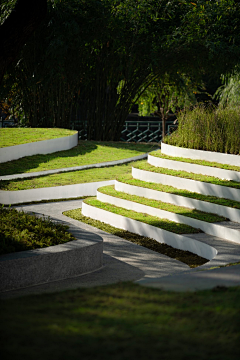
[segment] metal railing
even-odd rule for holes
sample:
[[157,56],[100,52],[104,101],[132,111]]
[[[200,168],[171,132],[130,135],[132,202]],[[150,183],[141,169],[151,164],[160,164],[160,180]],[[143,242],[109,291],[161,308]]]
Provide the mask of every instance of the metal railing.
[[[162,139],[162,121],[147,121],[127,120],[124,125],[121,135],[120,140],[127,142],[160,142]],[[79,139],[83,140],[87,139],[87,122],[82,122],[78,128],[79,135]],[[177,125],[173,125],[173,121],[166,121],[166,134],[169,134],[176,129]]]

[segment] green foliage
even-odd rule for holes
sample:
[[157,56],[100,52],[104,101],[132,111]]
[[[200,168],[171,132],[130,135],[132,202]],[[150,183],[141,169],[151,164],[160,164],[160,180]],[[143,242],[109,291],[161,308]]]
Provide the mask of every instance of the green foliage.
[[240,107],[231,108],[233,107],[228,107],[216,109],[206,109],[203,107],[197,107],[191,111],[187,110],[183,111],[178,117],[178,129],[171,135],[165,139],[165,142],[172,145],[189,148],[233,154],[240,154]]
[[219,87],[214,95],[219,101],[220,106],[236,107],[240,105],[240,66],[236,66],[232,73],[224,75],[221,75],[221,79],[223,84],[220,88]]
[[6,209],[2,207],[0,210],[1,223],[0,221],[0,255],[15,252],[28,250],[46,247],[61,244],[75,239],[68,231],[67,233],[68,226],[60,224],[55,224],[51,221],[49,219],[45,220],[23,212],[19,212],[15,209]]
[[17,1],[18,0],[0,0],[0,26],[3,23],[10,14],[14,7]]

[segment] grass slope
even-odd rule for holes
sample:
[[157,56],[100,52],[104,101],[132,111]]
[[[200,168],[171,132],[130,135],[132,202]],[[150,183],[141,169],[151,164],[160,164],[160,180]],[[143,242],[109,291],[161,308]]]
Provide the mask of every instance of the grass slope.
[[129,210],[106,203],[101,202],[95,198],[91,198],[84,199],[84,202],[91,206],[99,208],[109,212],[133,219],[147,224],[153,226],[172,232],[178,234],[187,234],[196,233],[200,232],[200,230],[184,224],[180,223],[176,223],[172,221],[165,219],[160,219],[157,217],[152,216],[147,214],[135,212],[136,211]]
[[122,238],[129,241],[141,246],[145,247],[151,250],[165,255],[171,258],[173,258],[186,264],[190,267],[194,268],[204,264],[209,261],[195,254],[188,251],[179,250],[172,247],[168,245],[157,241],[151,238],[146,237],[121,229],[114,227],[110,225],[97,220],[92,219],[83,215],[81,209],[77,209],[64,212],[64,215],[74,219],[85,223],[106,232]]
[[171,186],[154,183],[142,181],[137,179],[135,179],[129,174],[117,177],[117,180],[124,183],[135,186],[152,189],[158,191],[165,192],[194,199],[213,203],[224,206],[231,207],[238,209],[240,209],[240,202],[235,201],[222,198],[218,198],[213,196],[208,196],[188,191],[189,190],[178,189]]
[[145,161],[141,161],[135,166],[136,165],[133,166],[139,169],[157,173],[169,175],[193,180],[198,181],[209,183],[216,185],[231,187],[233,188],[240,189],[240,184],[239,182],[224,180],[219,179],[215,177],[198,174],[190,173],[183,171],[173,170],[157,167],[151,165]]
[[0,128],[0,148],[34,142],[58,138],[73,135],[77,131],[73,130],[53,128]]
[[0,176],[23,173],[28,173],[56,169],[72,167],[92,164],[123,159],[132,157],[143,154],[157,147],[149,144],[120,143],[110,142],[80,141],[78,145],[72,149],[64,151],[61,151],[50,154],[29,156],[16,160],[0,164]]
[[227,218],[216,215],[204,212],[198,210],[174,205],[169,203],[165,203],[158,200],[148,199],[135,195],[131,195],[121,192],[115,190],[114,186],[106,186],[98,189],[98,191],[104,194],[134,202],[159,209],[171,212],[188,217],[203,221],[210,222],[208,223],[214,222],[218,222],[225,221]]
[[206,166],[220,168],[220,169],[236,171],[240,172],[240,167],[226,164],[222,164],[215,162],[210,162],[203,160],[197,160],[188,158],[176,157],[166,155],[160,152],[162,151],[158,150],[156,151],[151,152],[151,153],[152,156],[170,160],[179,161],[189,163]]
[[102,168],[94,168],[90,169],[64,173],[56,174],[34,178],[22,180],[0,181],[0,190],[6,190],[13,191],[31,189],[38,188],[51,187],[84,183],[99,181],[111,180],[116,179],[117,176],[124,175],[130,173],[134,162],[126,164],[120,165]]
[[240,287],[234,288],[217,288],[210,290],[191,293],[176,293],[147,288],[131,283],[121,283],[113,285],[84,289],[73,290],[57,293],[23,297],[1,301],[1,322],[0,327],[2,336],[1,347],[1,355],[4,360],[10,359],[27,360],[77,359],[96,360],[110,359],[115,360],[128,360],[137,356],[138,360],[159,359],[170,360],[174,359],[219,360],[238,360],[240,332],[239,328],[240,312]]

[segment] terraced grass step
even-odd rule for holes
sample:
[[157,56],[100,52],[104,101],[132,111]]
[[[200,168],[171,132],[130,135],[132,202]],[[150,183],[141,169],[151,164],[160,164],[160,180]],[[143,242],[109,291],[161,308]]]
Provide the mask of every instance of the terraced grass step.
[[[202,194],[207,195],[223,198],[236,201],[240,201],[240,183],[229,181],[220,180],[215,178],[210,178],[215,180],[211,182],[207,176],[202,176],[185,172],[180,171],[176,171],[160,168],[155,167],[145,162],[141,162],[135,165],[132,169],[132,176],[137,179],[149,182],[160,183],[165,185],[169,185],[175,187],[179,189],[183,189],[188,190]],[[203,179],[208,180],[208,182],[204,182]]]
[[210,223],[215,222],[219,222],[227,220],[226,218],[218,215],[204,212],[198,210],[172,204],[158,200],[145,198],[146,197],[140,196],[127,194],[123,192],[115,190],[114,184],[109,186],[105,186],[98,189],[98,192],[120,199],[122,199],[130,201],[157,209],[169,212],[199,220],[208,222]]
[[118,177],[115,183],[115,190],[123,192],[132,195],[142,196],[149,199],[153,199],[176,205],[184,206],[190,208],[210,213],[214,213],[230,219],[231,221],[240,222],[240,203],[238,202],[219,198],[212,196],[207,196],[200,194],[191,192],[187,190],[178,189],[171,186],[134,179],[130,174]]
[[84,200],[84,204],[85,203],[97,208],[102,209],[111,213],[117,214],[131,219],[151,225],[155,227],[163,229],[172,232],[176,234],[187,234],[196,233],[200,232],[200,230],[184,224],[180,223],[176,223],[167,219],[159,219],[159,217],[153,216],[146,214],[130,210],[120,207],[112,205],[108,203],[104,203],[100,201],[94,197],[91,197]]
[[[217,177],[218,179],[222,179],[240,182],[240,174],[239,167],[233,165],[232,168],[239,169],[236,171],[224,169],[216,166],[213,168],[209,162],[205,165],[198,164],[191,162],[191,159],[177,158],[172,158],[169,156],[163,154],[162,155],[160,151],[156,151],[148,155],[148,163],[154,166],[159,167],[175,170],[181,171],[185,171],[189,173],[199,174],[209,176]],[[218,163],[213,163],[216,164]]]
[[183,224],[176,223],[145,214],[132,211],[101,202],[94,198],[87,198],[82,204],[82,213],[83,215],[121,229],[122,229],[144,236],[154,239],[161,243],[164,243],[178,249],[191,252],[209,260],[213,259],[217,254],[217,250],[213,247],[205,243],[186,236],[186,231],[190,231],[191,235],[200,231]]
[[152,155],[152,156],[164,159],[172,160],[182,162],[199,165],[213,167],[221,169],[233,171],[240,172],[240,167],[238,166],[231,165],[218,163],[216,162],[212,162],[204,160],[200,160],[188,158],[178,157],[167,155],[161,152],[161,150],[155,150],[157,151],[152,151],[150,155]]
[[139,161],[138,164],[137,164],[133,166],[139,169],[149,171],[156,173],[188,179],[196,181],[199,181],[211,184],[216,185],[234,188],[236,189],[240,189],[240,185],[238,182],[234,181],[222,180],[212,176],[208,176],[199,174],[189,173],[185,171],[167,169],[165,168],[156,167],[152,165],[145,161]]
[[240,243],[240,223],[235,226],[236,223],[228,222],[222,217],[212,214],[201,212],[199,211],[178,206],[151,199],[147,199],[143,197],[126,194],[115,190],[113,186],[107,186],[102,188],[98,189],[97,195],[97,199],[103,202],[111,204],[115,206],[127,208],[126,209],[148,214],[180,223],[186,224],[193,227],[198,228],[210,235],[217,236],[229,241]]

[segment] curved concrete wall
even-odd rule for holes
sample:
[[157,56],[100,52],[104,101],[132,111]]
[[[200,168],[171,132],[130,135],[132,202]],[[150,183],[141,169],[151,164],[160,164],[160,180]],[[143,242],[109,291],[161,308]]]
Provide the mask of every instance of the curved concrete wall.
[[0,256],[0,291],[7,291],[30,286],[36,285],[78,276],[98,269],[102,267],[103,248],[103,241],[101,237],[95,234],[70,226],[70,230],[77,240],[63,244],[40,249],[25,251],[3,255]]
[[46,200],[71,198],[83,196],[95,196],[98,187],[109,185],[114,185],[116,180],[109,180],[107,181],[89,183],[52,187],[32,189],[27,190],[13,191],[6,191],[0,190],[0,204],[11,205],[36,201]]
[[45,140],[36,142],[1,148],[0,149],[0,162],[3,163],[8,161],[15,160],[21,158],[25,156],[30,156],[38,154],[46,154],[64,150],[68,150],[78,145],[78,131],[74,134],[69,136],[49,140]]
[[204,160],[208,161],[215,162],[237,166],[240,166],[240,155],[235,155],[215,152],[199,150],[185,148],[173,146],[162,142],[161,145],[161,151],[162,153],[170,156],[187,158]]
[[116,206],[135,211],[148,214],[152,216],[156,216],[162,219],[167,219],[171,221],[188,225],[194,228],[200,229],[207,234],[220,237],[223,239],[235,242],[240,244],[240,231],[236,229],[231,228],[222,226],[220,223],[210,223],[171,212],[159,209],[149,206],[145,205],[135,202],[107,195],[97,191],[97,198],[99,201],[109,203]]
[[240,182],[240,172],[229,170],[222,169],[214,167],[206,166],[190,163],[165,159],[148,155],[148,163],[154,166],[159,167],[176,170],[184,171],[192,173],[199,174],[216,177],[222,179],[231,180]]
[[213,259],[217,254],[217,250],[214,248],[206,244],[190,238],[183,235],[175,234],[170,232],[132,219],[100,209],[89,205],[83,202],[82,205],[82,214],[84,215],[122,229],[148,237],[152,238],[161,243],[165,243],[175,248],[189,251],[205,258],[209,260]]
[[176,205],[182,206],[195,209],[206,212],[213,213],[223,216],[235,222],[240,222],[240,210],[212,203],[194,199],[178,195],[163,192],[147,188],[140,187],[116,181],[115,184],[115,190],[123,192],[133,195],[141,196],[146,198],[158,200]]
[[179,189],[183,189],[202,194],[209,195],[217,197],[224,198],[236,201],[240,201],[240,190],[238,189],[217,185],[207,183],[169,175],[158,173],[132,168],[132,176],[137,179],[144,181],[150,182],[159,183],[166,185],[172,186]]

